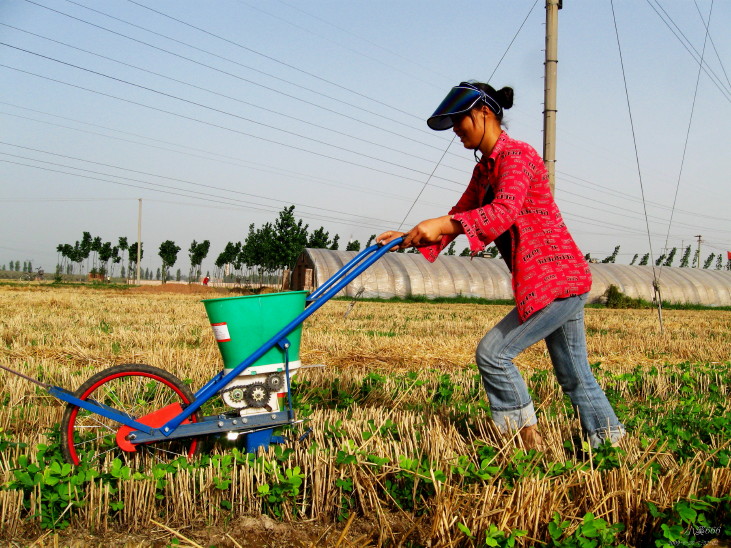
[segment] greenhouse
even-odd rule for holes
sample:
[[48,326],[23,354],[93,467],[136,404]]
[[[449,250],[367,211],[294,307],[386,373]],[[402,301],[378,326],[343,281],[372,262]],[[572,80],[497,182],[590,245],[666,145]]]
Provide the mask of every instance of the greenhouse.
[[[513,298],[509,272],[503,260],[479,257],[442,256],[434,263],[429,263],[418,253],[388,253],[356,279],[342,292],[342,296],[354,296],[387,298],[423,295],[429,298],[462,296],[483,298],[492,300]],[[688,268],[640,266],[594,263],[590,265],[594,279],[589,301],[599,301],[610,285],[614,285],[627,296],[651,301],[653,297],[653,269],[660,282],[663,301],[684,304],[698,304],[710,306],[731,306],[731,271]],[[324,249],[306,249],[299,259],[292,277],[292,289],[313,289],[331,276],[357,254],[352,251],[336,251]]]

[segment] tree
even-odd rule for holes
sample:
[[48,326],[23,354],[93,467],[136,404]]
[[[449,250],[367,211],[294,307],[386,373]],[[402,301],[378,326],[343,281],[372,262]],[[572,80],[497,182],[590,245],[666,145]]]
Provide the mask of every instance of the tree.
[[721,270],[723,265],[723,261],[722,256],[720,253],[717,258],[716,264],[715,267],[716,270]]
[[642,258],[639,264],[641,266],[647,265],[649,261],[649,253],[646,253]]
[[700,250],[696,249],[694,255],[693,254],[692,266],[695,267],[700,264],[699,251]]
[[664,253],[658,257],[655,262],[655,265],[658,266],[665,260],[666,256]]
[[120,263],[122,259],[120,255],[119,254],[119,247],[115,246],[112,249],[112,267],[110,271],[110,275],[113,276],[113,265],[119,264]]
[[453,256],[455,255],[455,244],[456,244],[453,240],[448,247],[444,255]]
[[283,208],[273,226],[274,232],[278,245],[273,247],[273,264],[278,268],[293,268],[298,258],[302,253],[307,243],[308,225],[304,224],[302,220],[295,221],[294,211],[295,205],[290,205],[292,206]]
[[79,268],[79,273],[83,272],[82,264],[84,260],[88,255],[88,251],[84,251],[82,244],[78,241],[76,241],[72,249],[71,253],[72,261],[78,264]]
[[365,248],[367,248],[371,246],[375,239],[377,235],[376,234],[372,234],[369,238],[366,244]]
[[663,266],[671,267],[669,266],[671,266],[678,248],[675,247],[674,246],[668,255],[666,260],[663,264]]
[[483,251],[482,255],[491,258],[496,258],[499,252],[498,248],[494,244]]
[[104,242],[100,247],[98,251],[98,256],[100,263],[100,268],[99,270],[102,275],[107,275],[107,266],[109,261],[113,255],[113,248],[111,242]]
[[691,251],[691,247],[689,244],[685,249],[683,255],[681,259],[680,266],[681,268],[685,268],[689,266],[689,260]]
[[103,245],[101,237],[96,236],[92,240],[91,245],[91,249],[94,253],[92,260],[92,267],[95,268],[97,267],[97,259]]
[[631,262],[630,261],[630,265],[634,265],[634,264],[638,257],[638,254],[636,253],[633,258]]
[[[129,250],[130,246],[127,237],[118,237],[118,249],[123,252],[127,252],[127,261],[128,269],[130,263],[129,254]],[[122,270],[121,277],[125,279],[125,273],[124,266],[122,266]],[[115,263],[120,261],[116,261],[116,257],[115,256]],[[121,256],[119,260],[121,261]]]
[[339,235],[336,234],[333,239],[332,242],[332,243],[329,249],[332,250],[338,250],[339,246]]
[[178,281],[178,283],[181,279],[181,271],[179,267],[176,272],[176,281]]
[[240,268],[241,262],[241,256],[242,244],[238,242],[234,244],[233,242],[228,242],[223,250],[219,255],[215,262],[215,266],[223,271],[222,278],[231,273],[226,267],[228,265],[239,265],[238,268]]
[[618,254],[620,247],[618,244],[614,249],[613,253],[605,258],[601,262],[605,264],[611,263],[615,263],[616,258]]
[[191,265],[191,268],[189,276],[189,282],[200,279],[200,273],[202,261],[207,257],[210,247],[210,241],[208,240],[198,243],[194,239],[188,251]]
[[87,271],[88,269],[88,259],[92,250],[93,239],[90,232],[83,232],[81,243],[77,242],[79,255],[80,257],[79,264],[81,267],[81,262],[86,259],[87,261]]
[[471,255],[471,251],[469,247],[465,247],[460,254],[460,256],[469,256]]
[[167,273],[168,268],[173,266],[176,263],[177,255],[181,248],[172,241],[171,240],[167,240],[160,245],[159,254],[162,260],[162,280],[163,284],[166,283],[168,274]]
[[[137,242],[129,245],[128,252],[128,273],[130,278],[136,275],[137,262],[138,246]],[[143,242],[141,242],[140,249],[140,262],[144,256],[144,247]],[[147,279],[141,271],[140,277],[143,279]],[[133,263],[134,265],[134,271],[133,268]]]
[[353,240],[349,242],[348,243],[346,247],[346,251],[360,251],[360,242],[357,240]]
[[242,262],[250,266],[259,266],[260,281],[263,283],[263,277],[264,273],[272,272],[277,269],[275,249],[278,245],[274,231],[274,226],[270,223],[266,223],[262,228],[256,229],[254,224],[249,225],[249,233],[241,249],[240,257]]
[[323,249],[327,249],[331,242],[329,238],[329,232],[325,231],[324,227],[321,227],[311,233],[308,240],[307,245],[308,248]]
[[[716,253],[711,253],[707,258],[705,262],[704,261],[703,269],[708,269],[711,265],[713,261],[715,254]],[[719,259],[721,259],[721,255],[719,253]]]

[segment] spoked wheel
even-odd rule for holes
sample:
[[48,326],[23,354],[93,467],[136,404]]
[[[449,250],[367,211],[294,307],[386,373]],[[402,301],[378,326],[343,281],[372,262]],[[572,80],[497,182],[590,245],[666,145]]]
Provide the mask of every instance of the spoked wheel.
[[[151,426],[161,426],[159,416],[162,409],[168,409],[173,416],[179,413],[180,409],[194,400],[194,395],[184,383],[168,372],[152,366],[139,364],[125,364],[112,367],[98,373],[87,380],[74,394],[77,398],[105,405]],[[108,458],[120,457],[129,461],[139,458],[153,462],[168,462],[182,456],[192,458],[198,454],[201,444],[199,438],[183,438],[133,446],[126,439],[124,427],[117,422],[69,403],[64,412],[61,427],[61,439],[64,456],[69,463],[77,465],[84,460],[102,462]],[[198,422],[198,416],[196,411],[186,422]],[[157,413],[157,424],[151,415]]]

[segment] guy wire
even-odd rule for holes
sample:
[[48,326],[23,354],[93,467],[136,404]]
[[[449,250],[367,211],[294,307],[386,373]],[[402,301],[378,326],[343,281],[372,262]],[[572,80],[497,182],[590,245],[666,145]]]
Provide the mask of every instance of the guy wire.
[[[706,47],[709,36],[709,29],[713,5],[713,0],[712,0],[708,16],[708,20],[705,24],[706,31],[699,66],[695,88],[685,140],[679,171],[672,208],[671,209],[664,249],[667,251],[670,233],[679,190],[688,144],[689,138],[697,96]],[[660,268],[660,276],[662,273],[662,269],[663,265],[661,263]],[[701,258],[699,254],[698,261],[700,267]],[[685,252],[681,248],[681,253]]]
[[638,151],[637,142],[630,102],[626,75],[624,67],[623,58],[616,17],[614,6],[614,0],[610,0],[613,19],[618,48],[620,63],[623,79],[628,111],[638,173],[644,214],[647,232],[651,265],[653,274],[653,283],[654,297],[657,303],[660,328],[660,332],[664,333],[662,313],[662,302],[658,277],[655,270],[654,257],[646,202]]
[[[456,137],[456,133],[452,138],[452,139],[423,186],[421,190],[407,212],[400,224],[397,230],[400,231],[409,215],[437,169]],[[535,0],[527,15],[523,20],[511,41],[508,45],[505,51],[495,67],[491,75],[487,80],[489,83],[515,41],[538,2],[538,0]]]
[[454,141],[456,137],[455,133],[443,153],[425,182],[422,187],[415,199],[409,208],[403,219],[397,229],[397,231],[400,231],[409,215],[431,179],[437,169]]

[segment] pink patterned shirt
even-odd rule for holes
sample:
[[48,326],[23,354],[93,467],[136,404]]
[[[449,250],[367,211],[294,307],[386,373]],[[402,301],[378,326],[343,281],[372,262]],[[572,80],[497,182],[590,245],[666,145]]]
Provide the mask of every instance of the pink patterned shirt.
[[[473,254],[480,251],[506,231],[510,231],[512,286],[520,320],[524,321],[556,299],[587,293],[591,287],[591,273],[588,264],[568,231],[550,191],[547,171],[541,158],[530,145],[512,139],[503,131],[488,158],[484,158],[475,166],[471,181],[459,201],[449,212],[453,219],[461,223]],[[440,253],[456,236],[444,236],[440,243],[420,248],[421,253],[431,262],[435,261]],[[495,193],[492,202],[483,206],[485,194],[489,184]]]

